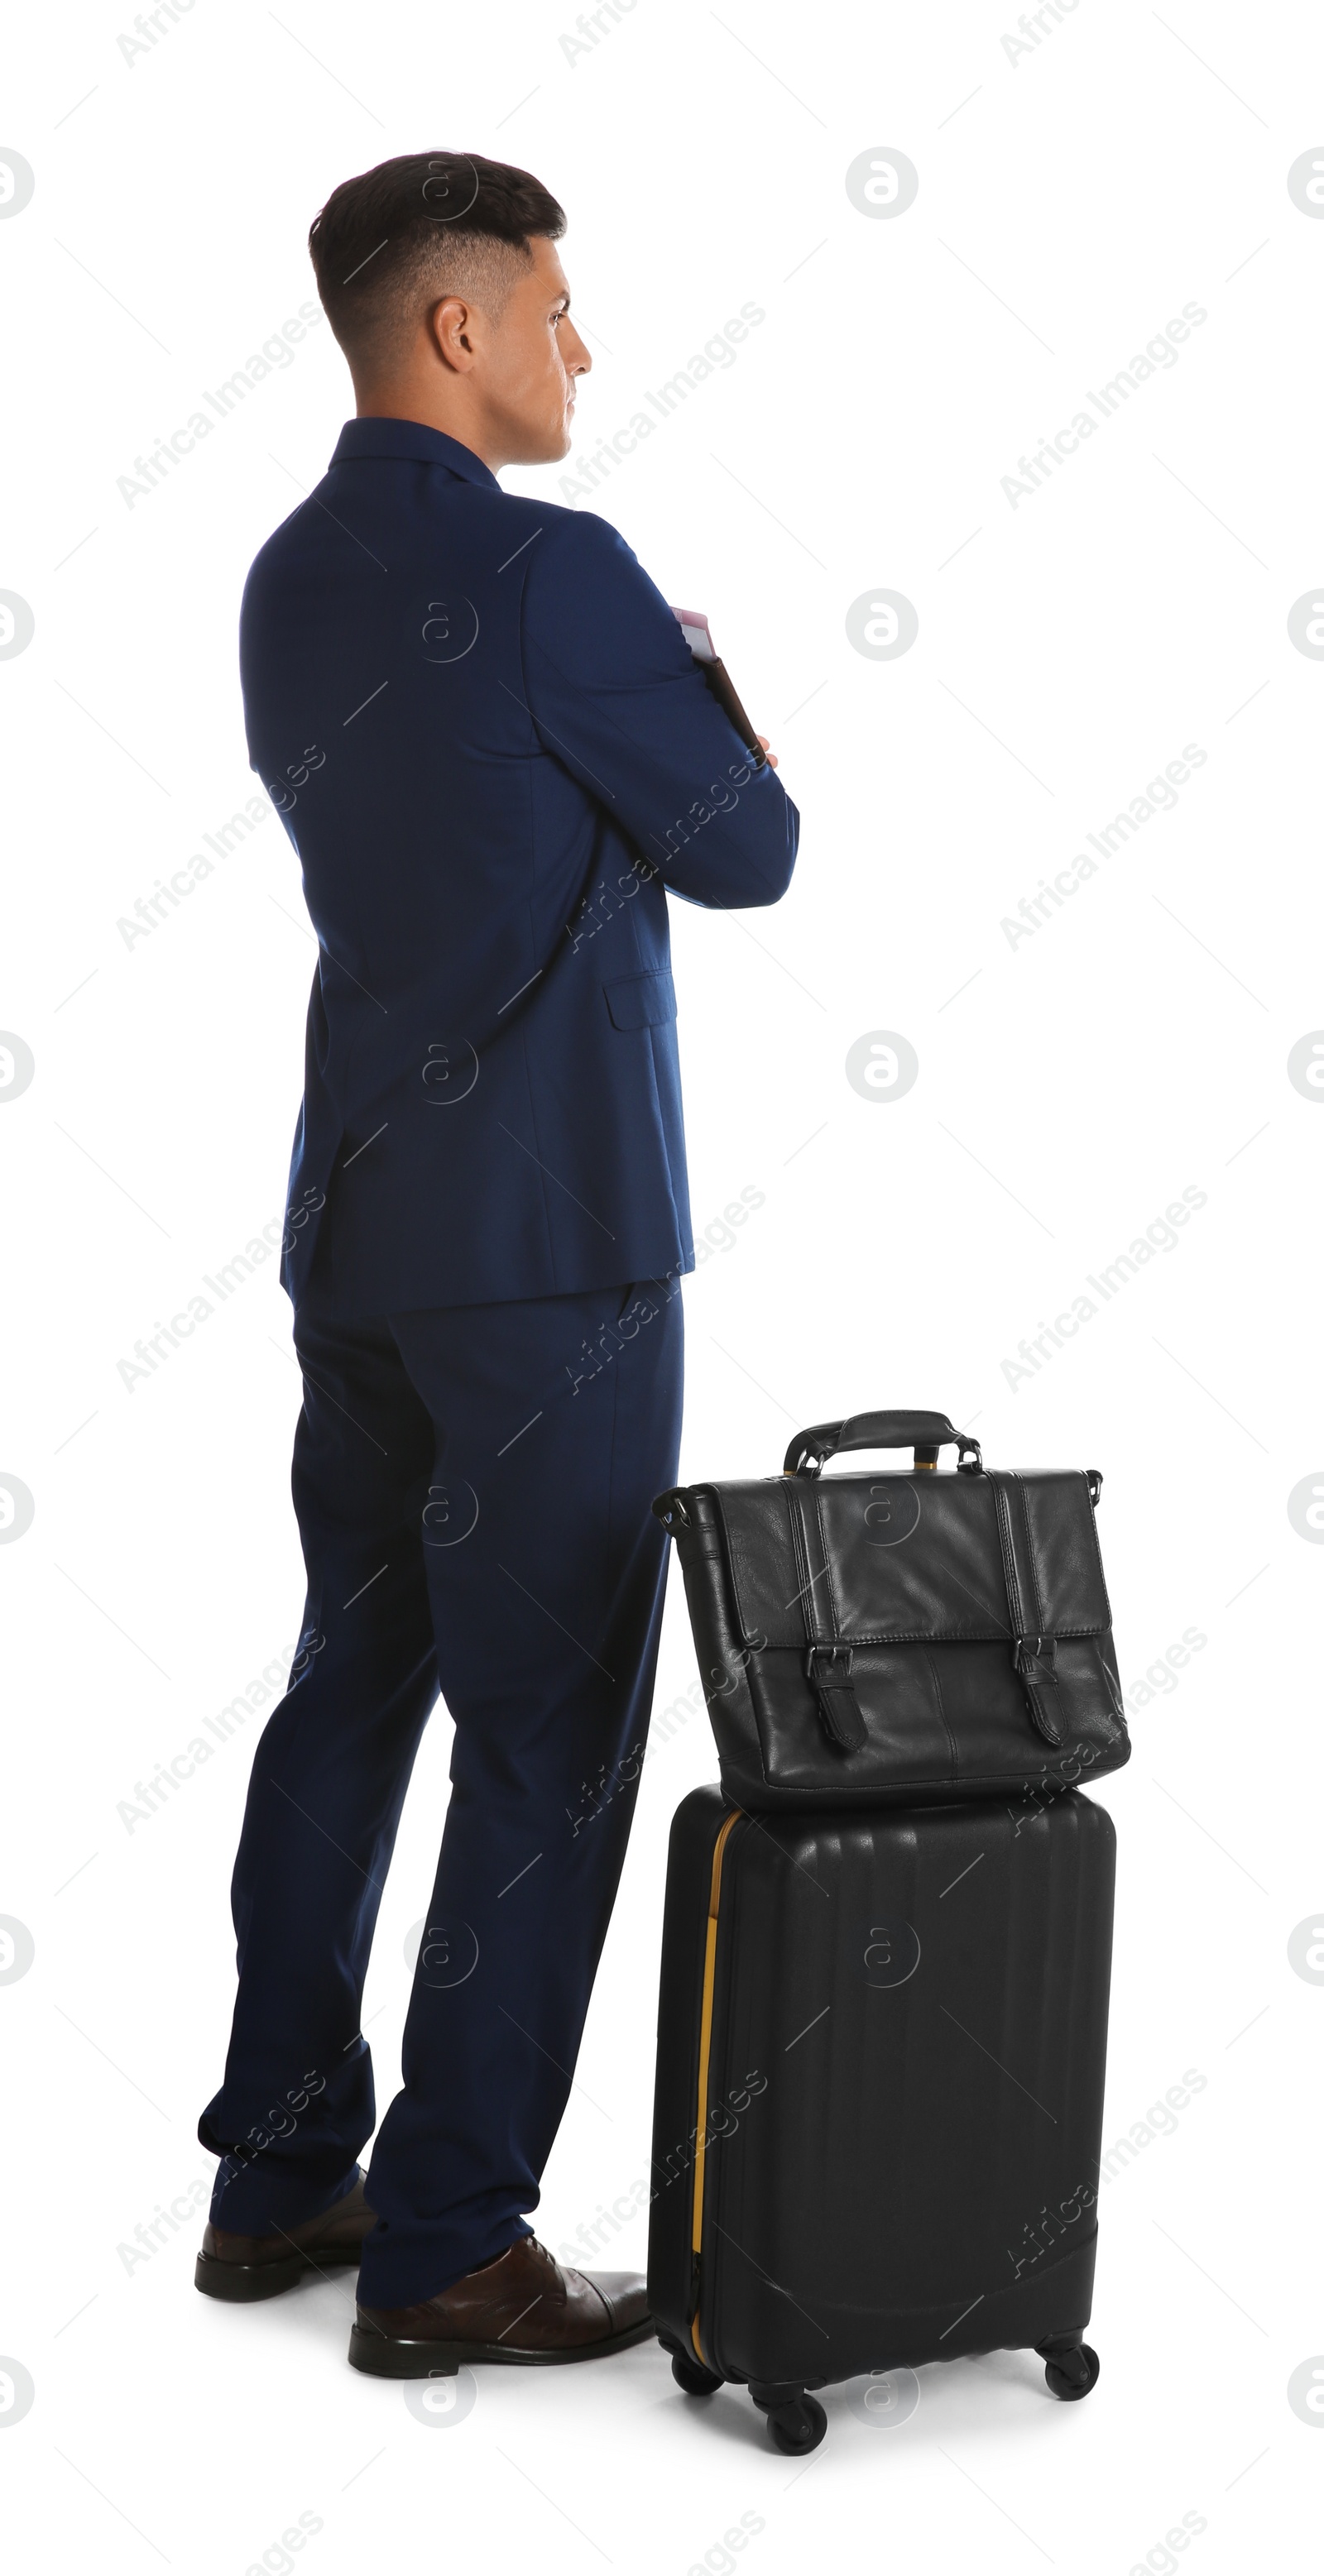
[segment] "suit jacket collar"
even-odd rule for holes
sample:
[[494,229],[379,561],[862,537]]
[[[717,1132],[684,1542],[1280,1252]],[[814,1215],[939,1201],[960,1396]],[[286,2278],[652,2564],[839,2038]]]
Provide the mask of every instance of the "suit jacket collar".
[[368,417],[352,419],[344,424],[330,463],[367,458],[412,459],[441,465],[461,479],[494,489],[501,489],[489,467],[471,450],[451,437],[424,424],[395,418]]

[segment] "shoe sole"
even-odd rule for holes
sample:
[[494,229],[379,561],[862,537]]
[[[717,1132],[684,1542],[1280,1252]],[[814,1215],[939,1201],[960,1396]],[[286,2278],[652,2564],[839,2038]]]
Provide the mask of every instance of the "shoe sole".
[[329,2248],[294,2254],[258,2264],[242,2264],[199,2253],[195,2267],[195,2288],[207,2296],[232,2303],[251,2303],[277,2296],[297,2285],[309,2272],[322,2272],[334,2266],[359,2265],[360,2249]]
[[482,2361],[512,2366],[556,2366],[587,2361],[617,2353],[656,2336],[656,2322],[649,2318],[610,2337],[577,2346],[541,2350],[513,2347],[505,2343],[391,2338],[356,2323],[351,2332],[348,2357],[352,2366],[363,2372],[396,2380],[425,2379],[432,2376],[455,2376],[461,2367]]

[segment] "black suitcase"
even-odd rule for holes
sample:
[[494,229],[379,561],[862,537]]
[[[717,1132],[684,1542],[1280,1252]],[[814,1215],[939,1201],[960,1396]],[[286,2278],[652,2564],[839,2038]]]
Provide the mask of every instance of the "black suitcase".
[[1035,2347],[1055,2395],[1078,2399],[1095,2385],[1099,2362],[1081,2340],[1092,2307],[1116,1842],[1109,1814],[1074,1791],[1027,1803],[753,1816],[728,1806],[715,1786],[687,1796],[672,1825],[664,1922],[649,2247],[649,2302],[681,2388],[703,2396],[727,2380],[747,2384],[781,2451],[812,2450],[827,2422],[810,2390],[866,2374],[1005,2347]]

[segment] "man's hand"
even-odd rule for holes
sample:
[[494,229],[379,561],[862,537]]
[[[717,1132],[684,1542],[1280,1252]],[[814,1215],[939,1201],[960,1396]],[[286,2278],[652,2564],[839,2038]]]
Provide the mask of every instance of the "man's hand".
[[776,755],[771,752],[768,738],[758,734],[756,738],[758,744],[763,750],[767,756],[768,765],[775,770],[779,767]]

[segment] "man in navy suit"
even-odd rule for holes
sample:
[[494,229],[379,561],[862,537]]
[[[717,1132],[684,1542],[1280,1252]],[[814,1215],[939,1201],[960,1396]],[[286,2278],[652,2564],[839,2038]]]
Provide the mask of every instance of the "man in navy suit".
[[[335,191],[309,238],[321,299],[353,374],[356,403],[324,479],[258,553],[243,598],[240,657],[250,758],[290,832],[318,945],[282,1264],[304,1381],[292,1481],[307,1574],[306,1616],[287,1691],[258,1744],[232,1890],[240,1980],[225,2075],[198,2132],[220,2163],[197,2285],[228,2299],[268,2297],[314,2266],[361,2261],[352,2361],[389,2377],[423,2376],[474,2359],[564,2362],[618,2349],[650,2332],[641,2280],[564,2271],[525,2225],[565,2103],[622,1863],[647,1729],[664,1587],[665,1541],[648,1505],[677,1472],[682,1373],[680,1276],[693,1266],[668,938],[667,891],[717,910],[775,903],[791,879],[799,818],[706,689],[674,617],[626,544],[600,518],[502,492],[495,468],[563,458],[586,354],[556,249],[562,209],[528,174],[471,156],[398,158]],[[360,1995],[412,1759],[439,1691],[455,1723],[451,1797],[404,2036],[403,2084],[381,2124],[366,2185],[356,2162],[376,2117]]]

